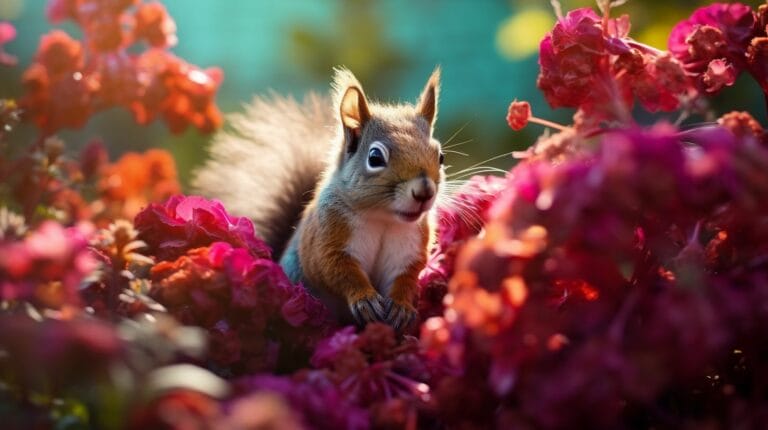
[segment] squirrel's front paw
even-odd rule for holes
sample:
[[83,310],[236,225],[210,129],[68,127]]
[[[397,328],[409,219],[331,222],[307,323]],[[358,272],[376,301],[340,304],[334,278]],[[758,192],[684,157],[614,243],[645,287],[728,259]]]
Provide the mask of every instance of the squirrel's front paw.
[[388,312],[391,306],[391,300],[378,294],[376,294],[371,296],[365,297],[351,303],[350,306],[350,310],[357,324],[362,326],[370,322],[385,321]]
[[416,319],[417,315],[416,309],[409,303],[403,303],[393,302],[386,317],[386,322],[394,328],[399,333],[405,332]]

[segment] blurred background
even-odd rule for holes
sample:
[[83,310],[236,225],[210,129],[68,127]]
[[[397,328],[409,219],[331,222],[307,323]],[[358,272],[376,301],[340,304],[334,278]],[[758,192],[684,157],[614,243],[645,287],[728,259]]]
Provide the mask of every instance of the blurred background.
[[[469,155],[449,154],[447,163],[457,169],[529,146],[543,130],[533,124],[521,132],[512,132],[505,123],[506,107],[514,98],[530,101],[536,116],[568,124],[573,111],[565,110],[551,111],[536,87],[538,42],[556,20],[549,0],[334,0],[249,1],[217,0],[163,0],[178,26],[179,43],[172,51],[199,67],[221,66],[225,77],[217,97],[222,112],[236,111],[254,95],[271,90],[300,97],[308,90],[327,91],[333,65],[346,65],[358,76],[370,98],[385,101],[414,101],[435,65],[442,65],[443,81],[436,135],[444,141],[453,136],[452,143],[467,142],[455,148]],[[60,133],[73,152],[93,137],[103,137],[113,157],[127,151],[158,147],[169,149],[175,155],[182,183],[188,184],[192,170],[204,160],[209,137],[191,130],[181,135],[171,135],[161,123],[148,127],[136,127],[128,111],[117,109],[97,115],[83,130]],[[20,59],[16,67],[0,68],[0,98],[21,96],[20,77],[35,52],[41,36],[52,27],[45,19],[45,0],[0,0],[0,20],[11,20],[19,34],[5,49]],[[696,6],[713,2],[684,0],[636,0],[615,9],[614,14],[630,13],[633,38],[665,50],[667,36],[674,23],[688,16]],[[733,87],[722,92],[714,107],[720,113],[733,109],[748,110],[765,123],[766,113],[760,88],[746,75]],[[594,4],[593,0],[562,0],[563,11]],[[515,161],[507,155],[488,163],[506,169]],[[71,35],[80,36],[73,25],[62,25]],[[755,6],[764,1],[754,0],[742,2]],[[645,116],[640,121],[653,121],[654,117]]]

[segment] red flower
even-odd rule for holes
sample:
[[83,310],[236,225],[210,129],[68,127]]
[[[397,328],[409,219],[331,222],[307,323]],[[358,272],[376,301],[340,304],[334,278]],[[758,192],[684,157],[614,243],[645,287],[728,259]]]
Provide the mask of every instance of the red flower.
[[[57,30],[42,38],[36,60],[25,73],[26,93],[21,102],[29,117],[48,135],[62,128],[77,128],[83,125],[93,113],[115,106],[122,106],[131,110],[137,122],[143,125],[161,117],[174,133],[181,133],[191,124],[203,133],[211,132],[222,124],[222,117],[213,100],[224,76],[219,68],[201,69],[188,63],[163,50],[176,44],[176,26],[162,4],[155,2],[139,4],[139,0],[51,0],[48,7],[49,20],[56,21],[72,18],[82,30],[86,46]],[[128,51],[129,47],[138,40],[146,40],[151,48],[141,52]],[[46,85],[41,85],[44,76]],[[0,61],[2,53],[0,41]]]
[[508,124],[513,130],[518,131],[522,129],[526,126],[531,115],[531,111],[530,104],[525,101],[519,102],[516,100],[509,105],[508,112],[506,119]]
[[269,258],[270,252],[264,242],[255,237],[253,222],[247,218],[230,216],[220,202],[196,196],[175,195],[162,204],[152,203],[136,216],[135,223],[141,238],[149,245],[151,252],[161,260],[173,260],[191,249],[208,245],[217,241],[224,241],[236,246],[248,249],[252,255],[262,258]]
[[[751,42],[746,55],[748,67],[750,72],[761,87],[768,98],[768,37],[756,37]],[[764,8],[768,11],[768,5]]]
[[41,64],[52,77],[56,77],[67,73],[71,74],[82,69],[84,62],[84,58],[83,49],[80,43],[61,30],[54,30],[41,38],[40,44],[36,57],[36,61]]
[[28,111],[28,116],[41,128],[49,134],[64,127],[81,128],[93,112],[93,99],[96,83],[87,78],[82,72],[84,61],[82,45],[62,31],[56,30],[42,37],[36,60],[24,73],[23,78],[26,93],[19,103]]
[[173,46],[177,43],[176,32],[176,26],[173,20],[168,14],[164,6],[161,3],[154,2],[141,4],[135,14],[136,24],[134,35],[136,40],[144,40],[151,46],[164,48]]
[[221,125],[222,117],[214,102],[214,96],[223,78],[221,70],[217,68],[202,70],[164,51],[148,50],[137,59],[137,67],[146,75],[145,90],[141,97],[130,105],[137,123],[145,124],[162,115],[172,132],[179,133],[185,130],[190,124],[205,132],[210,132]]
[[163,305],[181,322],[201,326],[209,330],[212,346],[210,358],[220,366],[227,366],[231,371],[238,372],[274,369],[279,364],[286,368],[295,365],[324,332],[327,317],[325,308],[301,286],[291,284],[278,264],[269,260],[255,257],[246,250],[218,241],[209,247],[193,249],[174,261],[162,261],[150,269],[153,285],[150,295]]
[[768,146],[768,134],[758,121],[747,112],[742,112],[734,111],[723,115],[718,119],[718,123],[739,138],[755,138],[764,145]]
[[103,15],[92,19],[85,23],[87,33],[91,36],[88,41],[92,50],[97,54],[113,52],[122,47],[129,39],[125,33],[123,25],[118,17],[110,15]]
[[678,61],[669,55],[665,54],[646,60],[644,72],[634,77],[630,84],[636,96],[645,109],[651,112],[664,111],[673,111],[680,106],[681,98],[691,93],[689,83],[684,70]]
[[156,398],[140,409],[133,411],[127,429],[145,429],[180,430],[210,428],[223,414],[219,403],[213,398],[203,393],[187,389],[175,389]]
[[[744,53],[754,34],[756,17],[750,7],[739,3],[716,3],[696,10],[688,19],[680,22],[673,28],[668,41],[670,53],[681,62],[685,70],[695,78],[699,86],[710,92],[716,92],[724,86],[732,84],[732,80],[717,78],[717,83],[713,83],[711,76],[707,78],[705,74],[712,67],[719,69],[730,66],[732,70],[726,73],[737,76],[746,66]],[[720,65],[710,66],[711,61],[720,61]]]

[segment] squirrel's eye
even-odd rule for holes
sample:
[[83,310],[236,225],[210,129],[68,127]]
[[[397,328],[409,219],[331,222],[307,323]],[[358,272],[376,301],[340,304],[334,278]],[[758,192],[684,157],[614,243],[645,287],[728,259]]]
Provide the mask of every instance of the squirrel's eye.
[[387,164],[388,160],[388,153],[387,149],[384,145],[377,141],[372,143],[368,153],[367,164],[367,168],[369,172],[376,172],[381,170],[385,168]]
[[442,165],[444,164],[444,153],[440,152],[439,157],[439,164]]

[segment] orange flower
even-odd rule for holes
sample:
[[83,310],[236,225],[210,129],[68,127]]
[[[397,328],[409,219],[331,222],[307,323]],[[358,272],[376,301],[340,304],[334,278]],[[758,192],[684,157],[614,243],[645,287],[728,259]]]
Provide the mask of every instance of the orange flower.
[[142,154],[130,152],[125,154],[116,162],[104,168],[99,187],[102,198],[104,209],[112,219],[121,217],[131,219],[144,207],[150,203],[164,200],[180,191],[174,159],[168,151],[157,149],[152,149]]

